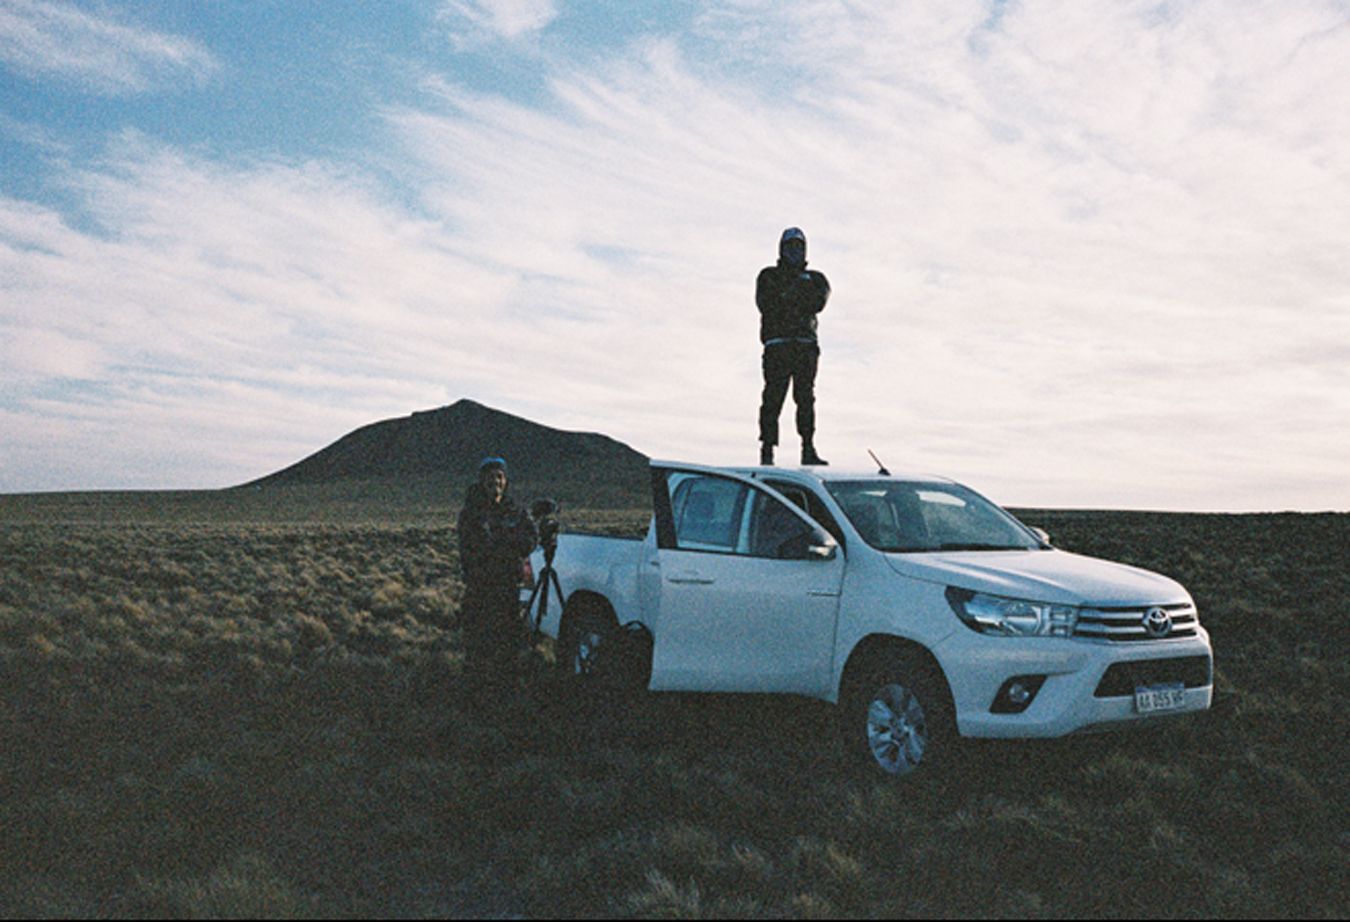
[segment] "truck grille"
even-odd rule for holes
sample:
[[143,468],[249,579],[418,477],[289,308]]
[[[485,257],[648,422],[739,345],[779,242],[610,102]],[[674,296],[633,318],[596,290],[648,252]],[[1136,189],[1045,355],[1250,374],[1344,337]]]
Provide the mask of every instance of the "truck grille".
[[[1198,622],[1195,607],[1187,602],[1167,605],[1096,608],[1084,608],[1080,612],[1074,636],[1083,639],[1113,642],[1132,642],[1165,639],[1182,639],[1197,636]],[[1150,633],[1150,623],[1156,626],[1165,620],[1171,624],[1166,633]],[[1166,620],[1157,615],[1159,611],[1166,613]]]
[[1180,684],[1187,688],[1200,688],[1212,684],[1212,661],[1208,655],[1198,655],[1165,659],[1114,663],[1105,672],[1094,693],[1097,698],[1133,696],[1137,687]]

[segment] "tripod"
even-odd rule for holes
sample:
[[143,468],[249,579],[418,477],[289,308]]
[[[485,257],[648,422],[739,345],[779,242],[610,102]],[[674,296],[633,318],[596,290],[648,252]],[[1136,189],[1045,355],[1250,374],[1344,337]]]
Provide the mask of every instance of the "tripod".
[[[553,562],[557,548],[556,535],[552,540],[543,542],[544,566],[536,579],[535,584],[525,610],[527,620],[531,620],[531,613],[534,612],[533,617],[531,648],[538,644],[541,634],[541,625],[548,608],[550,591],[550,585],[555,592],[560,605],[565,601],[559,578],[553,566]],[[539,607],[535,613],[536,602]]]

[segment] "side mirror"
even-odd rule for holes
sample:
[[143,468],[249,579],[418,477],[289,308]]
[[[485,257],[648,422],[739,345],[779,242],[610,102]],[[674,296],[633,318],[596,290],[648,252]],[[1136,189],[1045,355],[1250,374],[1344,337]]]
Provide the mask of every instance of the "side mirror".
[[1048,532],[1039,527],[1032,527],[1030,529],[1037,538],[1046,546],[1051,546],[1052,543]]
[[807,549],[808,556],[814,559],[826,560],[826,561],[834,559],[837,555],[838,547],[832,538],[825,543],[813,543]]
[[815,529],[789,539],[778,547],[778,556],[782,559],[823,560],[831,560],[836,556],[838,548],[836,540],[822,529]]

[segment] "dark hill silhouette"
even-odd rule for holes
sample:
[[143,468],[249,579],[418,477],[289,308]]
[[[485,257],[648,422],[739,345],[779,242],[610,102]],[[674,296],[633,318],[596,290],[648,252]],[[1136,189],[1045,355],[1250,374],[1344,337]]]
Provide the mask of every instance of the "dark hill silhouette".
[[500,456],[507,460],[514,493],[546,491],[575,503],[608,503],[645,496],[648,490],[647,458],[628,446],[604,435],[557,430],[463,399],[449,406],[361,426],[327,447],[278,472],[243,485],[247,488],[307,486],[377,481],[383,491],[401,486],[422,491],[435,484],[459,494],[475,476],[483,457]]

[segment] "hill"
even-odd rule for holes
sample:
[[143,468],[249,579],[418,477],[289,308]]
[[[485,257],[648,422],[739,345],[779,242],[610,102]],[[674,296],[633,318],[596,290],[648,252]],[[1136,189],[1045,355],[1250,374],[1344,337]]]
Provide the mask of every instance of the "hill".
[[231,522],[444,524],[454,515],[484,456],[500,456],[508,461],[512,495],[525,505],[542,496],[559,500],[570,513],[599,512],[600,517],[568,516],[571,524],[587,521],[593,528],[612,522],[611,511],[622,511],[623,529],[650,509],[650,484],[646,457],[628,446],[601,434],[558,430],[463,399],[446,407],[364,425],[328,446],[271,475],[221,490],[64,492],[0,495],[0,522],[202,524]]
[[601,434],[558,430],[464,399],[449,406],[368,424],[290,466],[236,489],[367,484],[382,492],[403,494],[450,491],[457,500],[474,476],[483,457],[498,456],[507,460],[514,492],[522,499],[545,492],[567,502],[609,506],[646,505],[648,490],[647,458],[627,445]]

